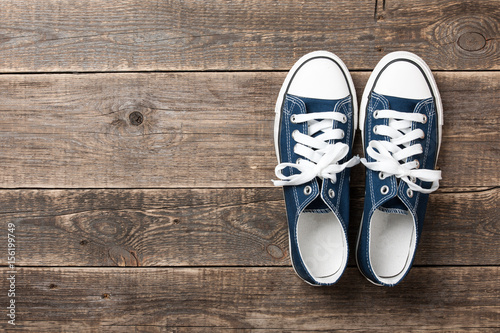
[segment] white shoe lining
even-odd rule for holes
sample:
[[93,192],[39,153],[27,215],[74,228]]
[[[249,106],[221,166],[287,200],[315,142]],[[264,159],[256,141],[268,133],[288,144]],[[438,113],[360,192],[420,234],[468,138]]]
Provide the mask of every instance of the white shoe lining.
[[336,273],[341,273],[347,259],[347,246],[345,240],[344,232],[340,222],[333,212],[325,213],[313,213],[303,212],[299,218],[297,228],[297,233],[299,250],[305,265],[311,275],[320,282],[326,282],[321,280],[335,277]]
[[399,276],[405,273],[409,266],[415,250],[415,243],[416,239],[414,222],[411,214],[405,214],[386,212],[377,209],[372,216],[370,231],[370,260],[374,273],[385,283],[384,279],[399,279]]

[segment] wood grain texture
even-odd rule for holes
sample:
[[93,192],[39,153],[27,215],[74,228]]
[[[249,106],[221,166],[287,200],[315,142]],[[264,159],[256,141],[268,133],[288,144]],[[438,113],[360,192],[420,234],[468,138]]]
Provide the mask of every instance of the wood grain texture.
[[[54,323],[49,326],[43,322],[44,332],[60,332],[62,329],[65,332],[127,332],[156,333],[192,333],[221,332],[247,333],[248,332],[290,333],[331,332],[331,330],[292,329],[260,328],[253,328],[249,329],[207,326],[195,327],[190,326],[176,327],[156,325],[115,325],[96,328],[96,326],[88,325],[82,326],[80,322],[73,323],[65,322],[63,323]],[[434,329],[414,328],[404,326],[404,332],[431,332],[435,333],[448,332],[488,333],[497,333],[498,329],[494,328],[475,327],[475,328],[466,327],[454,329]],[[368,331],[376,333],[387,333],[387,328],[365,328],[356,329],[335,329],[335,332],[348,333],[364,333]],[[22,329],[26,331],[39,331],[40,323],[35,321],[23,321]],[[392,324],[390,328],[397,325]],[[7,329],[8,332],[15,331]]]
[[[360,332],[498,332],[500,325],[500,229],[499,116],[500,94],[500,1],[390,0],[301,1],[297,0],[168,0],[84,0],[1,0],[0,5],[0,216],[0,244],[7,244],[7,223],[16,224],[16,326],[7,325],[7,255],[1,255],[0,306],[4,308],[0,331],[67,332],[276,332],[331,331]],[[348,267],[337,285],[329,288],[313,288],[299,280],[290,265],[284,204],[281,189],[271,186],[276,163],[273,144],[274,102],[287,71],[302,54],[319,49],[331,50],[342,58],[352,72],[359,100],[371,70],[385,53],[401,50],[416,52],[433,68],[443,101],[445,120],[439,166],[443,172],[440,190],[431,194],[421,241],[411,272],[397,288],[377,288],[361,277],[354,261],[354,248],[363,207],[364,166],[356,166],[352,172]],[[359,131],[353,153],[362,154]]]
[[275,0],[229,1],[144,1],[140,0],[110,1],[91,0],[82,2],[51,0],[30,1],[5,0],[0,3],[0,72],[54,72],[184,70],[288,70],[298,57],[313,50],[328,49],[338,54],[351,69],[372,69],[384,53],[403,49],[424,55],[432,69],[449,70],[500,69],[499,30],[500,7],[497,0],[469,1],[424,0],[408,1],[385,1],[376,6],[374,0],[313,1]]
[[[271,187],[276,163],[273,142],[274,102],[286,73],[181,73],[53,75],[0,75],[0,138],[2,145],[0,152],[0,185],[5,188],[33,187],[38,188],[116,188]],[[436,74],[445,110],[445,122],[441,152],[438,163],[444,173],[441,187],[483,186],[500,186],[500,176],[497,171],[498,145],[500,141],[498,112],[500,81],[500,72],[474,72],[440,73]],[[361,72],[353,74],[359,97],[370,73]],[[354,167],[353,186],[361,186],[364,178],[362,166]],[[142,113],[141,125],[134,126],[129,117],[134,112]],[[358,134],[355,149],[356,154],[361,153]],[[482,163],[477,163],[479,151]]]
[[[339,283],[329,288],[314,288],[300,281],[291,268],[280,268],[126,268],[20,268],[17,275],[18,290],[17,305],[20,314],[17,329],[23,329],[24,319],[32,326],[35,321],[40,330],[68,327],[74,329],[76,323],[80,324],[77,330],[105,329],[110,326],[143,325],[166,329],[178,327],[205,327],[208,331],[220,328],[249,329],[332,330],[350,328],[354,330],[385,329],[389,331],[399,330],[403,327],[415,330],[458,330],[497,327],[500,309],[500,290],[498,284],[499,267],[474,267],[414,268],[402,284],[393,288],[382,288],[372,285],[361,276],[356,268],[348,268]],[[1,279],[0,285],[4,291],[8,280]]]
[[[144,190],[26,190],[0,191],[0,216],[5,223],[11,222],[16,225],[17,263],[23,266],[277,266],[290,265],[285,210],[281,190],[277,189],[200,189]],[[416,256],[415,265],[500,265],[498,254],[500,234],[498,219],[500,212],[500,188],[461,192],[459,188],[447,193],[440,191],[431,195],[422,240]],[[363,207],[363,188],[355,188],[351,197],[351,220],[349,232],[350,256],[349,266],[355,266],[353,252]],[[7,243],[5,232],[0,234],[0,243]],[[5,265],[7,257],[0,257],[0,264]]]

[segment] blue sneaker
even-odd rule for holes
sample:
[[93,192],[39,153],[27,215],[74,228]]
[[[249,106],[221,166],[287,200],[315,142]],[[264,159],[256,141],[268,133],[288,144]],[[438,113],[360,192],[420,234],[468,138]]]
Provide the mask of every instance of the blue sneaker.
[[279,165],[274,169],[279,180],[273,181],[276,186],[283,186],[289,231],[289,245],[292,264],[298,276],[308,283],[314,285],[330,285],[336,282],[342,274],[346,266],[348,254],[347,232],[349,217],[349,191],[350,167],[360,162],[358,157],[351,158],[351,153],[357,114],[356,95],[351,77],[344,63],[334,54],[324,51],[316,51],[303,56],[290,70],[280,91],[276,105],[276,113],[274,134],[276,153]]
[[409,52],[395,52],[387,55],[381,60],[372,73],[363,94],[360,111],[360,124],[365,158],[360,160],[366,167],[366,181],[364,211],[357,242],[356,257],[359,269],[368,280],[377,285],[392,286],[400,282],[410,270],[423,225],[429,194],[438,188],[442,172],[434,170],[440,146],[443,117],[442,106],[438,90],[430,69],[421,58]]

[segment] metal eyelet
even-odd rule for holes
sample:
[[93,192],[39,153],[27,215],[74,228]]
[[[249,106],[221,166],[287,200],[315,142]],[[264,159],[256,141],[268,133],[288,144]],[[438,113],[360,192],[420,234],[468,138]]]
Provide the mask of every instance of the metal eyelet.
[[385,186],[382,186],[380,190],[382,195],[384,195],[388,194],[389,190],[389,187],[387,185],[383,185]]
[[296,119],[295,114],[292,114],[290,118],[290,121],[295,124],[296,123]]
[[416,163],[416,169],[419,169],[420,165],[419,161],[418,160],[414,160]]
[[414,197],[413,196],[413,192],[409,187],[406,192],[407,196],[410,198]]
[[375,112],[374,110],[373,117],[376,119],[378,119],[379,112],[377,109]]
[[386,178],[383,172],[381,172],[383,171],[379,172],[378,176],[380,180],[384,180]]
[[311,186],[306,186],[304,189],[304,194],[306,195],[310,195],[312,193],[312,189]]
[[296,160],[296,164],[300,164],[300,163],[302,159],[301,158],[297,158]]
[[341,139],[344,139],[345,135],[344,131],[340,132],[343,133],[341,135]]
[[426,115],[421,115],[423,116],[422,119],[422,123],[425,124],[426,123],[428,119]]
[[412,183],[416,183],[416,177],[412,176],[409,177],[409,178]]
[[336,182],[336,180],[332,179],[330,179],[330,183],[332,184],[335,184]]
[[333,189],[329,189],[328,193],[329,197],[333,199],[335,197],[335,193]]
[[343,123],[345,124],[347,122],[347,118],[346,115],[343,115],[342,122]]
[[379,134],[377,133],[378,129],[378,125],[377,125],[373,127],[373,133],[375,134]]

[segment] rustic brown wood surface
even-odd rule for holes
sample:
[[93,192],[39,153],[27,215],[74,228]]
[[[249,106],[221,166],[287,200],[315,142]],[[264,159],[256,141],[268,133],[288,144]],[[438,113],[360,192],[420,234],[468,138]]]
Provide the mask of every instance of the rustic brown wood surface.
[[[287,229],[281,189],[254,189],[238,189],[100,190],[16,190],[0,192],[1,216],[4,221],[16,224],[19,250],[17,254],[18,264],[25,266],[259,266],[289,265]],[[500,211],[498,206],[500,189],[490,188],[440,190],[431,197],[423,237],[416,260],[416,265],[500,265],[498,250],[500,246],[498,218]],[[363,208],[362,203],[363,188],[352,190],[350,242],[354,246]],[[6,243],[6,234],[1,234],[0,243]],[[1,257],[0,263],[6,264],[6,257]],[[356,265],[351,255],[350,267]]]
[[[291,0],[209,1],[0,0],[0,225],[2,279],[0,283],[0,331],[81,332],[346,331],[362,332],[457,331],[499,332],[500,326],[500,207],[499,136],[500,82],[500,1],[376,0],[306,1]],[[272,138],[275,99],[287,71],[302,54],[319,49],[334,51],[352,71],[359,99],[372,68],[388,51],[405,50],[420,54],[432,68],[443,99],[445,121],[439,165],[444,174],[440,189],[431,195],[421,243],[410,275],[397,288],[374,287],[360,275],[351,254],[346,272],[334,287],[313,288],[299,280],[290,265],[283,193],[270,182],[276,162]],[[363,205],[364,168],[357,165],[352,175],[349,241],[352,255]],[[16,327],[6,323],[10,284],[7,249],[9,224],[16,226]],[[362,154],[358,131],[354,152]]]
[[41,0],[35,1],[3,0],[0,4],[0,72],[12,72],[170,70],[288,70],[291,64],[302,54],[319,49],[334,50],[346,63],[350,69],[372,69],[383,54],[403,48],[422,54],[432,69],[456,70],[473,69],[500,69],[499,27],[500,7],[497,0],[470,1],[426,0],[402,1],[347,0],[339,1],[254,0],[222,1],[145,1],[141,0],[107,1],[98,0],[78,1]]
[[[72,188],[108,187],[131,188],[146,187],[271,187],[276,163],[273,140],[274,102],[286,73],[260,73],[91,74],[77,75],[0,75],[0,91],[4,91],[0,105],[0,134],[4,143],[0,153],[1,180],[2,187]],[[500,176],[496,166],[498,161],[498,147],[490,142],[500,142],[498,108],[500,100],[500,72],[438,72],[436,77],[444,103],[445,119],[442,148],[438,163],[444,174],[441,186],[492,186],[500,184]],[[353,73],[359,96],[368,78],[368,72]],[[362,167],[354,168],[353,185],[358,186],[364,183]],[[135,126],[130,118],[134,111],[142,114],[142,124]],[[359,135],[355,153],[361,153]],[[481,164],[473,155],[481,151]]]
[[[91,329],[99,325],[103,330],[114,325],[125,327],[149,326],[161,329],[167,327],[204,327],[207,331],[219,328],[250,329],[280,329],[286,326],[292,330],[340,330],[348,328],[355,330],[412,330],[457,330],[491,328],[498,324],[498,277],[499,267],[415,267],[403,285],[397,288],[381,288],[368,283],[355,268],[348,268],[339,284],[333,288],[320,288],[309,286],[298,279],[289,267],[241,268],[57,268],[23,268],[19,270],[20,305],[30,327],[52,327],[47,323],[62,323],[62,328]],[[0,284],[5,288],[6,282],[3,278]],[[68,313],[72,314],[72,320],[68,320]]]

